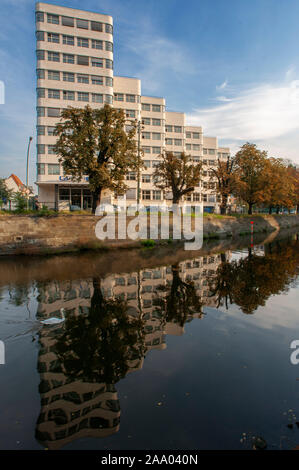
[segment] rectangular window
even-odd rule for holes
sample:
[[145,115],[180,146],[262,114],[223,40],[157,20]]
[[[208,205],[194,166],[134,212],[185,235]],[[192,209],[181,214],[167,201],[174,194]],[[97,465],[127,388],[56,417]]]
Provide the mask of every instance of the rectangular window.
[[126,110],[125,113],[126,113],[126,117],[134,118],[136,117],[136,113],[135,110]]
[[112,88],[113,84],[113,79],[111,77],[107,77],[105,78],[106,86],[111,86]]
[[37,173],[40,175],[45,175],[45,164],[43,163],[38,163],[37,166]]
[[152,111],[155,112],[161,112],[161,106],[159,105],[153,104],[152,107]]
[[145,111],[150,111],[150,104],[142,103],[142,110]]
[[157,133],[153,132],[152,135],[152,139],[155,140],[161,140],[161,133]]
[[151,125],[151,119],[146,117],[147,118],[143,118],[142,120],[142,124],[147,125]]
[[37,98],[45,98],[45,89],[43,88],[37,88]]
[[173,126],[171,125],[166,125],[165,128],[166,132],[172,132],[173,130]]
[[44,60],[45,58],[45,51],[41,50],[37,50],[36,53],[37,60]]
[[203,154],[206,155],[207,155],[208,151],[206,148],[203,148]]
[[183,145],[182,144],[182,140],[180,139],[174,139],[174,145],[177,146]]
[[47,113],[48,117],[60,117],[60,109],[58,108],[47,108]]
[[151,198],[151,191],[149,190],[142,190],[142,199],[145,200],[150,200]]
[[103,48],[103,41],[101,40],[94,40],[93,38],[92,43],[92,48],[95,49],[102,50]]
[[142,135],[142,139],[150,139],[150,132],[143,132]]
[[43,144],[38,144],[37,147],[37,154],[45,154],[45,145]]
[[105,46],[106,51],[111,51],[112,53],[113,49],[113,43],[109,41],[105,41],[105,44],[106,48]]
[[106,68],[111,69],[113,69],[113,61],[109,59],[106,59]]
[[115,93],[114,96],[114,100],[117,101],[124,101],[124,94],[122,93]]
[[191,150],[191,146],[192,148],[191,144],[186,144],[186,150]]
[[55,146],[53,145],[48,145],[48,154],[52,155],[56,154],[54,150]]
[[161,119],[157,119],[153,118],[152,121],[152,125],[155,126],[161,126]]
[[45,126],[37,126],[37,135],[45,135]]
[[70,45],[74,46],[74,36],[64,35],[63,36],[63,44],[66,45]]
[[153,190],[152,195],[153,200],[161,200],[161,191],[159,190]]
[[81,74],[77,74],[77,82],[79,83],[83,83],[88,84],[89,82],[89,76],[87,75]]
[[60,53],[56,52],[48,51],[48,59],[49,61],[60,62]]
[[193,138],[195,139],[199,139],[200,137],[200,133],[194,132],[193,133]]
[[177,133],[181,133],[182,131],[182,127],[180,126],[174,126],[174,132]]
[[128,102],[135,103],[136,101],[136,96],[131,94],[126,94],[126,102]]
[[37,116],[40,117],[44,117],[45,115],[45,108],[43,107],[39,107],[35,108],[37,109]]
[[36,34],[36,40],[39,41],[44,41],[44,32],[42,31],[37,31]]
[[48,164],[48,174],[51,175],[59,175],[60,173],[60,165],[58,164]]
[[86,20],[81,19],[77,19],[76,22],[77,28],[85,29],[89,29],[88,21]]
[[51,14],[47,14],[47,22],[51,24],[59,24],[59,16],[57,15]]
[[77,40],[77,46],[79,47],[83,47],[88,48],[89,46],[89,40],[88,38],[84,38],[78,37]]
[[149,174],[143,174],[142,177],[142,182],[145,183],[150,183],[151,181],[151,175]]
[[91,30],[96,31],[102,32],[103,28],[103,27],[102,23],[93,21],[91,21]]
[[45,70],[43,69],[37,69],[37,79],[45,79]]
[[56,99],[60,99],[60,90],[52,89],[48,89],[48,98]]
[[53,33],[48,33],[48,42],[57,43],[61,42],[59,40],[59,34]]
[[208,149],[208,154],[211,155],[215,155],[215,149]]
[[63,16],[62,19],[62,25],[65,26],[74,27],[74,18],[68,17]]
[[165,141],[166,145],[173,145],[173,139],[169,138],[166,138]]
[[105,103],[112,104],[113,102],[113,96],[111,95],[105,95]]
[[36,22],[44,22],[44,13],[42,12],[36,12]]
[[48,136],[54,136],[55,127],[53,126],[48,126],[47,128],[47,132]]
[[92,102],[99,103],[103,103],[103,95],[101,94],[92,93]]
[[144,153],[146,153],[150,154],[151,152],[151,147],[145,146],[143,146],[142,149]]
[[143,161],[145,168],[150,168],[151,166],[151,161],[149,160],[143,160]]
[[63,62],[65,63],[74,64],[75,62],[75,56],[72,54],[63,54]]
[[200,145],[198,144],[193,144],[192,146],[193,150],[198,151],[200,150]]
[[49,70],[48,73],[48,79],[51,80],[55,80],[59,81],[60,79],[60,73],[59,71],[55,71]]
[[108,33],[112,34],[113,33],[113,29],[112,25],[108,24],[105,24],[105,32]]
[[89,101],[89,93],[82,92],[78,92],[78,101],[82,101],[87,102]]
[[160,154],[161,152],[161,147],[152,147],[152,153],[155,154]]
[[73,82],[75,81],[75,77],[74,73],[67,72],[63,72],[63,81],[69,82]]
[[77,64],[80,65],[88,66],[89,64],[89,57],[87,56],[77,56]]
[[103,85],[103,77],[101,76],[91,76],[91,83],[94,85]]
[[75,92],[73,91],[64,90],[63,93],[63,99],[66,100],[75,100]]
[[136,180],[136,172],[128,172],[126,176],[126,180],[132,181]]
[[196,202],[200,202],[200,194],[198,193],[193,193],[193,201]]
[[91,65],[94,67],[98,67],[103,68],[103,59],[101,58],[91,58]]
[[191,132],[186,132],[186,138],[189,138],[187,139],[191,138]]

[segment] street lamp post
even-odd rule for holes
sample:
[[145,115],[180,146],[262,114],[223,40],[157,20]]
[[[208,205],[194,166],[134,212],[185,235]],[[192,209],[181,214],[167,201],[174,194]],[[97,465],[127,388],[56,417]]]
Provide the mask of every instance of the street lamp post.
[[29,159],[30,145],[33,139],[32,135],[31,137],[30,135],[29,139],[27,151],[27,156],[26,173],[26,181],[27,199],[27,211],[29,207],[29,196],[28,189],[29,171]]

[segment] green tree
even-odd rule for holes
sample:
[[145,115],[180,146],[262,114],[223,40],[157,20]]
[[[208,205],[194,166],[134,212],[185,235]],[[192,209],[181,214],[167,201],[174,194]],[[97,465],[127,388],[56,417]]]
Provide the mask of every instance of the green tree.
[[154,176],[155,186],[163,190],[167,190],[172,192],[173,203],[178,204],[183,195],[192,193],[194,191],[194,187],[199,184],[201,176],[201,163],[194,165],[190,162],[190,157],[183,153],[179,156],[175,156],[172,152],[166,152],[161,155],[162,159],[155,169]]
[[239,197],[248,204],[248,214],[252,214],[252,209],[254,204],[258,204],[264,202],[266,197],[265,191],[271,182],[267,177],[266,167],[267,163],[267,151],[260,151],[255,144],[245,143],[237,153],[235,157],[234,186],[234,194]]
[[6,185],[5,180],[6,179],[2,178],[0,180],[0,207],[8,201],[10,201],[11,200],[13,195],[13,191],[8,189]]
[[140,165],[136,149],[136,125],[132,123],[127,133],[125,129],[126,120],[124,112],[113,108],[106,104],[102,109],[93,109],[87,106],[83,109],[69,107],[61,113],[62,121],[56,125],[55,132],[58,138],[54,148],[63,166],[65,174],[71,176],[74,181],[80,181],[84,175],[89,176],[89,185],[93,198],[93,213],[97,206],[100,202],[102,191],[106,189],[110,190],[117,194],[123,194],[127,188],[125,181],[125,175],[130,170],[137,170]]
[[212,168],[212,172],[213,176],[217,178],[217,191],[221,198],[220,209],[220,213],[223,215],[227,213],[227,204],[229,196],[233,191],[234,185],[234,159],[229,157],[228,157],[226,161],[220,160],[218,157],[218,164],[216,169]]

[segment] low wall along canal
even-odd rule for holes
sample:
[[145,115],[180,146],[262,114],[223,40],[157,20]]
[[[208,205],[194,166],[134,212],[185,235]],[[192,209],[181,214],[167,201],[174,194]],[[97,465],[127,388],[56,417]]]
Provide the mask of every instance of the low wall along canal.
[[[141,246],[140,240],[134,241],[129,239],[121,240],[109,240],[101,241],[96,238],[95,227],[100,217],[89,215],[61,215],[44,217],[15,215],[2,215],[0,219],[0,255],[12,255],[25,254],[29,255],[57,253],[87,249],[96,249],[127,248]],[[204,216],[203,229],[204,238],[221,238],[242,236],[250,234],[252,221],[255,233],[266,233],[299,226],[299,215],[255,215],[257,216],[229,217]]]

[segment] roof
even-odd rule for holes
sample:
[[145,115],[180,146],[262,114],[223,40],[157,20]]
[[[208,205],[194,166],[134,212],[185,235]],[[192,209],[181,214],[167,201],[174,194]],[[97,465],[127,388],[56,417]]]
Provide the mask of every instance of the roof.
[[11,174],[8,179],[11,178],[12,178],[17,185],[17,186],[21,187],[25,186],[24,185],[20,179],[19,177],[14,174]]

